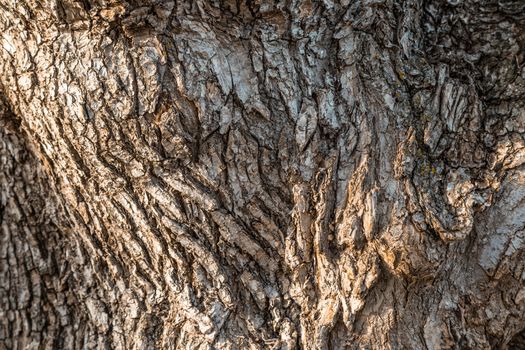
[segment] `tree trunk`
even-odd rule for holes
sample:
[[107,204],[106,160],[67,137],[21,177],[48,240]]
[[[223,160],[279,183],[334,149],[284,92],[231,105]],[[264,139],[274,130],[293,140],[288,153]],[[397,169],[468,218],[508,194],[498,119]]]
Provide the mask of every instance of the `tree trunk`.
[[521,0],[322,0],[215,1],[93,0],[0,0],[0,290],[0,349],[525,349],[525,198],[525,3]]

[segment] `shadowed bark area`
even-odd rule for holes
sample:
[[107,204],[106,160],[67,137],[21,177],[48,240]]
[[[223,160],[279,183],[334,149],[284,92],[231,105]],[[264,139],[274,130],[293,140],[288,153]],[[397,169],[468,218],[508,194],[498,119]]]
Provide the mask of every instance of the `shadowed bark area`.
[[44,172],[19,127],[19,120],[11,112],[0,95],[0,349],[65,349],[82,348],[88,341],[95,342],[93,327],[83,305],[90,293],[88,289],[94,285],[91,281],[95,276],[86,253],[73,236],[75,232],[69,227],[66,213],[52,181]]
[[462,349],[519,348],[525,323],[525,150],[525,4],[521,1],[367,1],[242,1],[0,0],[0,86],[6,101],[2,118],[18,125],[2,128],[1,204],[3,208],[0,265],[3,274],[0,304],[5,317],[0,338],[7,348],[220,349]]

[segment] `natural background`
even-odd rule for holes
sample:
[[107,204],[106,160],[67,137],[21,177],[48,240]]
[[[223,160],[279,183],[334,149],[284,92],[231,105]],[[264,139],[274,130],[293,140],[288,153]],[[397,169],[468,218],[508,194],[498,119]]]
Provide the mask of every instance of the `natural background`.
[[525,75],[525,3],[521,0],[177,0],[0,0],[0,349],[525,349]]

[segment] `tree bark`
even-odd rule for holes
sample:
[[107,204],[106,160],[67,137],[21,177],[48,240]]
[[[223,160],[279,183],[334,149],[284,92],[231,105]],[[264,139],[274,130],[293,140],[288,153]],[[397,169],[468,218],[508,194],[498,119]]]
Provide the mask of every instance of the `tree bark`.
[[0,161],[0,349],[351,349],[525,349],[525,97],[525,3],[520,0],[359,0],[215,1],[93,0],[0,0]]

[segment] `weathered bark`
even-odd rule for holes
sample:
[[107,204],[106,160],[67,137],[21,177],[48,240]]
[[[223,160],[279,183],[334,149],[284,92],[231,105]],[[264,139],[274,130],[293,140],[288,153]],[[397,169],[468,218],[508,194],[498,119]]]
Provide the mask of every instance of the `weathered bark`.
[[524,348],[521,331],[525,328],[525,106],[525,4],[520,1],[391,1],[248,1],[0,0],[0,86],[7,103],[2,105],[1,233],[0,272],[1,341],[6,348],[229,349],[453,349]]
[[82,274],[93,275],[88,268],[81,266],[88,260],[82,247],[77,245],[77,240],[65,236],[74,233],[67,226],[66,216],[60,200],[52,189],[54,184],[48,181],[39,163],[28,149],[28,145],[21,135],[17,120],[10,112],[2,99],[0,101],[0,245],[0,349],[67,348],[79,348],[84,337],[94,334],[83,304],[89,282],[83,279]]

